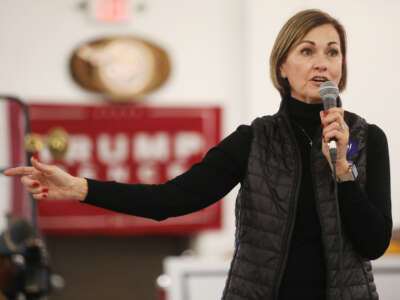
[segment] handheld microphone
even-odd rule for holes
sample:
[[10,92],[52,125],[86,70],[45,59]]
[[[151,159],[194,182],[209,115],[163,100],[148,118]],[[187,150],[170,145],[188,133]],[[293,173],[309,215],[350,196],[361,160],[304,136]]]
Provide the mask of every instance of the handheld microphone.
[[[321,96],[325,112],[331,108],[337,106],[337,99],[339,95],[339,90],[337,86],[334,82],[329,81],[325,81],[327,82],[322,83],[318,91],[320,96]],[[336,162],[337,154],[337,150],[336,139],[334,138],[328,141],[329,152],[330,152],[332,163]]]

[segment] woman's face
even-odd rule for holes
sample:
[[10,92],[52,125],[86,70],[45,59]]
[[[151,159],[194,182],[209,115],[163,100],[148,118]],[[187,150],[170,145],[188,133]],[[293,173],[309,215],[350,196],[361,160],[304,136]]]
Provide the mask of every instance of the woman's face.
[[332,81],[338,85],[340,81],[342,73],[342,55],[340,46],[340,38],[335,28],[329,24],[316,27],[311,30],[299,41],[295,44],[289,52],[287,58],[280,68],[282,78],[287,78],[291,88],[291,96],[301,101],[308,103],[320,103],[321,99],[318,93],[319,86],[325,81]]

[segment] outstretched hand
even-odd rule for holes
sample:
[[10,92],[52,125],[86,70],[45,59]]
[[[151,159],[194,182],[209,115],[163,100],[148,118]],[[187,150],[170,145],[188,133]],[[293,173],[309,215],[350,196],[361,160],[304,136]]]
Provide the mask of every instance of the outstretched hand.
[[87,194],[87,179],[75,177],[55,166],[39,162],[38,160],[32,157],[31,159],[32,165],[31,167],[26,166],[13,168],[8,169],[4,171],[4,175],[9,176],[22,176],[21,181],[30,193],[32,193],[34,198],[38,200],[40,199],[59,200],[70,200],[74,199],[79,200],[84,200]]

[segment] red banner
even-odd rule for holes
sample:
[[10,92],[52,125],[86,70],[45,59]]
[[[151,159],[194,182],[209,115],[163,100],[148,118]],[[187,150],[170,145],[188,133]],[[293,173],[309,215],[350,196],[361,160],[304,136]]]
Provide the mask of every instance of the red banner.
[[[39,153],[39,159],[44,162],[58,165],[73,175],[77,176],[109,181],[113,180],[126,183],[142,183],[155,184],[162,183],[182,173],[204,156],[205,152],[220,140],[220,108],[215,107],[199,108],[172,108],[148,107],[129,105],[86,106],[70,105],[49,105],[35,104],[30,106],[32,131],[46,138],[48,132],[57,127],[64,129],[69,135],[68,150],[61,160],[55,160],[45,146]],[[220,228],[221,222],[221,206],[220,202],[196,213],[159,222],[148,219],[121,214],[83,204],[76,201],[52,201],[40,200],[39,205],[39,225],[42,231],[49,234],[97,234],[134,235],[166,233],[171,234],[185,234],[197,232],[205,229]]]

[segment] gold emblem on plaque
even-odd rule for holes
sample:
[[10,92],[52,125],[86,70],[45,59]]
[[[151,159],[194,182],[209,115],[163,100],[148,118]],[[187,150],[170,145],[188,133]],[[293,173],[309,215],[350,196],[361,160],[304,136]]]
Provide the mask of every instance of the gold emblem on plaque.
[[43,141],[40,135],[36,134],[29,134],[25,136],[25,147],[26,151],[34,153],[40,151],[43,147]]
[[55,128],[51,130],[50,130],[47,137],[46,142],[48,148],[53,158],[58,159],[64,157],[68,149],[68,134],[64,129],[60,128]]
[[39,152],[42,148],[46,146],[54,159],[60,159],[64,157],[67,152],[68,148],[68,134],[62,127],[57,127],[50,130],[47,135],[44,139],[38,134],[33,133],[25,136],[25,147],[26,151],[34,153]]

